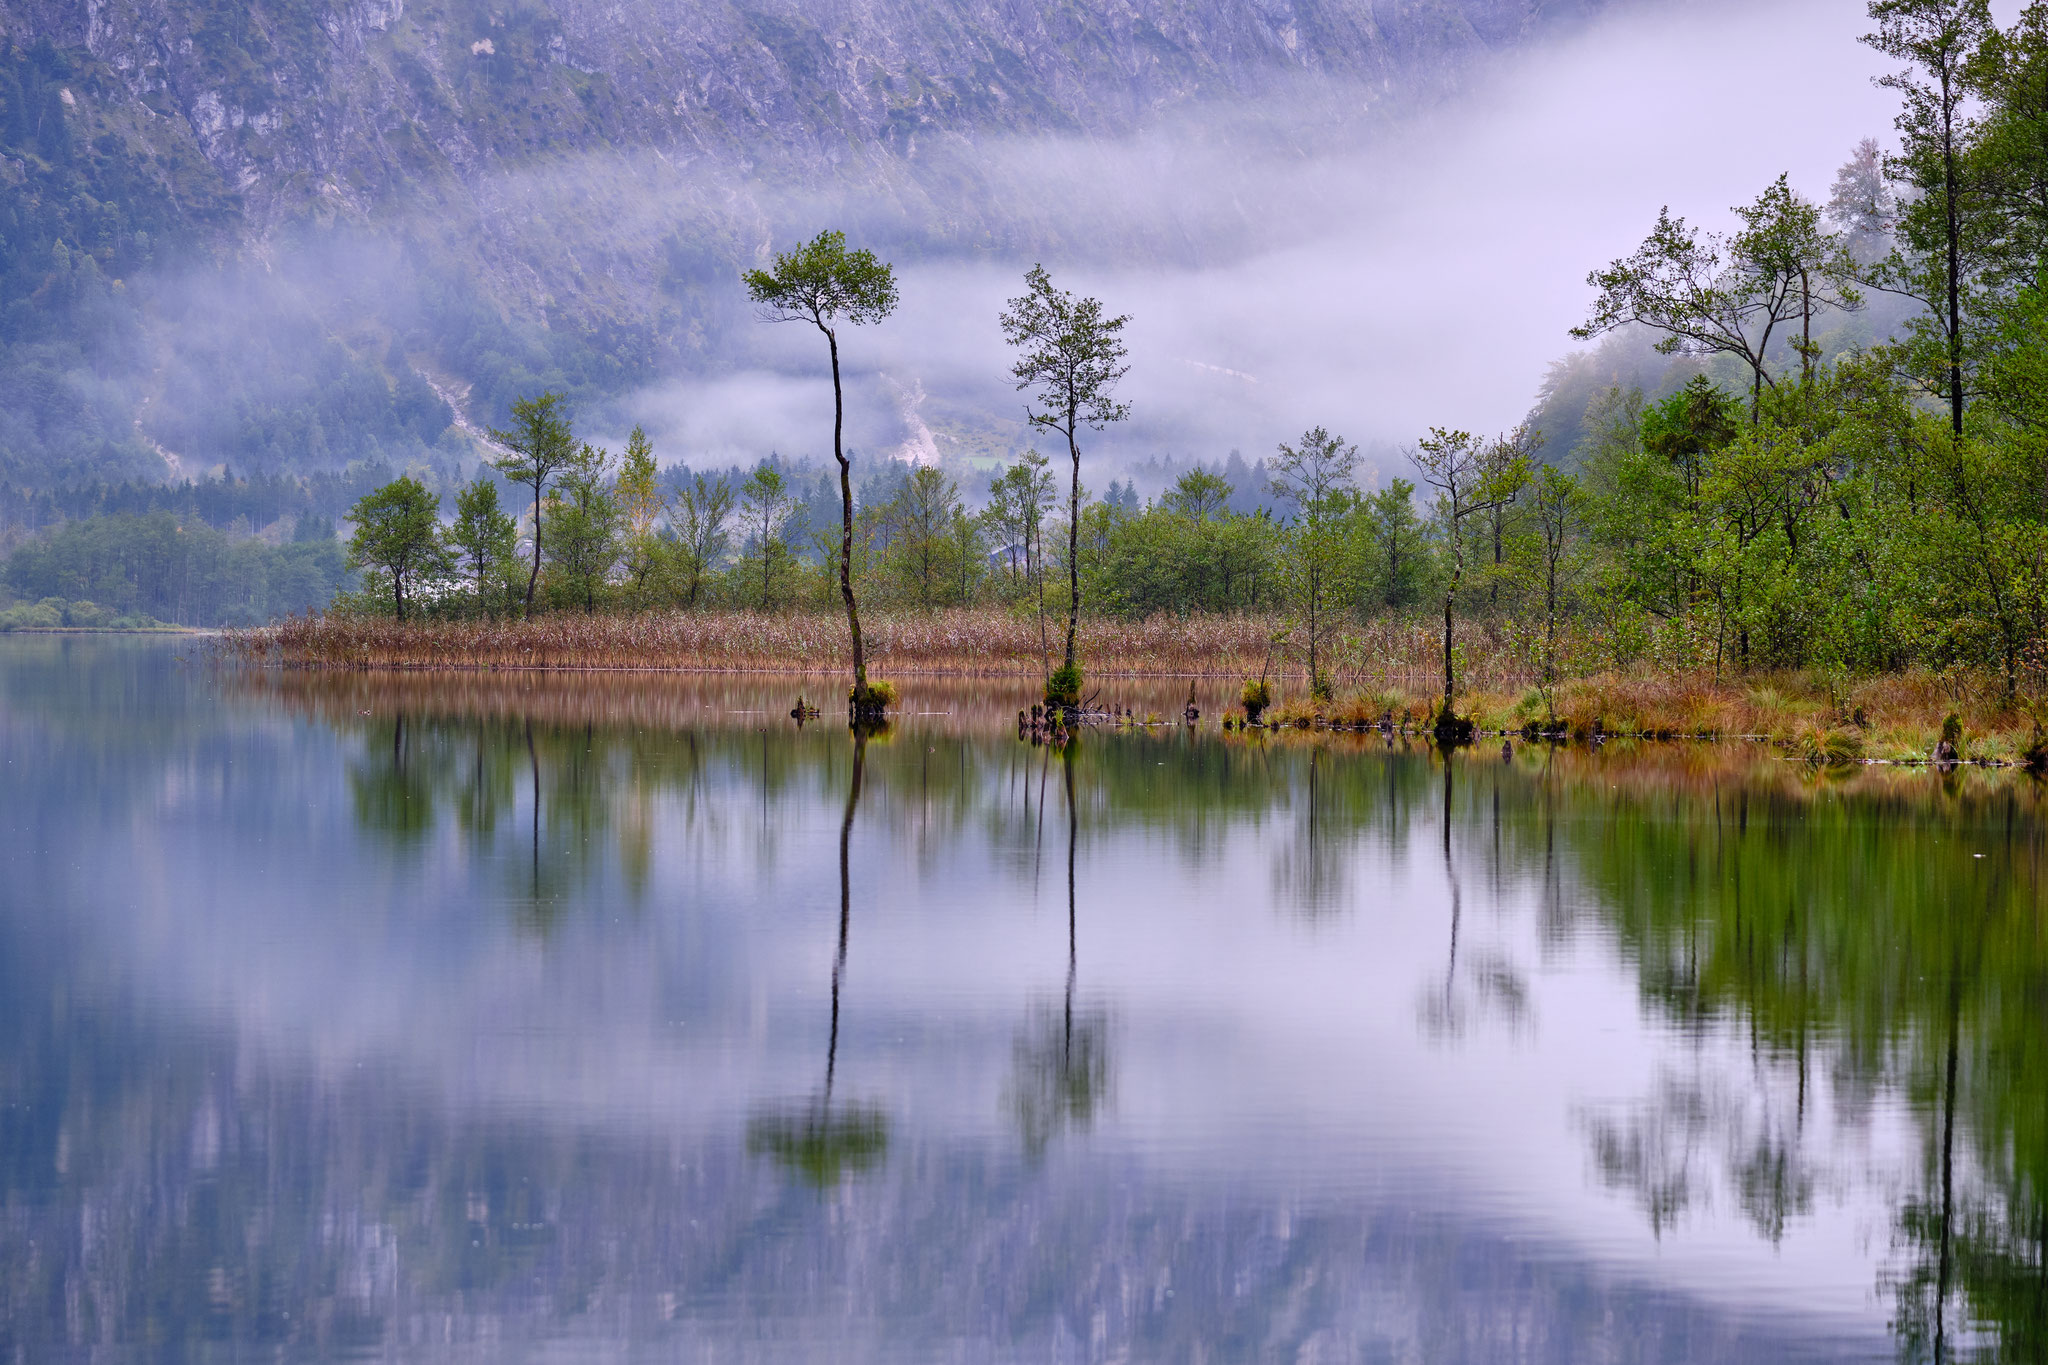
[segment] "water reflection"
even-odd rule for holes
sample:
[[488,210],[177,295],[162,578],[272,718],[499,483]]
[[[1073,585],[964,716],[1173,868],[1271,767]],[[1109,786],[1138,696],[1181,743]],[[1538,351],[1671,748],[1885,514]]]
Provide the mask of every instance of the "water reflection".
[[1067,829],[1066,888],[1067,928],[1067,965],[1064,997],[1057,1011],[1038,1004],[1015,1042],[1010,1101],[1027,1156],[1039,1160],[1052,1139],[1067,1131],[1086,1133],[1106,1098],[1110,1087],[1109,1019],[1101,1007],[1083,1007],[1077,1017],[1076,993],[1079,967],[1076,857],[1080,830],[1074,776],[1078,742],[1063,747],[1060,758],[1066,799]]
[[[888,1126],[885,1114],[876,1107],[855,1105],[833,1110],[833,1094],[839,1048],[842,982],[846,967],[851,917],[851,834],[862,791],[868,743],[886,726],[860,725],[853,728],[851,773],[838,844],[839,906],[837,951],[832,965],[830,1021],[823,1087],[817,1098],[798,1109],[759,1116],[749,1126],[747,1142],[750,1151],[768,1154],[821,1189],[835,1185],[847,1174],[868,1171],[879,1165],[886,1151]],[[795,716],[799,728],[806,717]]]
[[2048,1036],[2040,789],[1982,773],[1817,775],[1737,749],[1486,750],[1443,758],[1378,736],[1094,733],[1059,755],[1014,744],[1002,687],[915,693],[890,738],[788,721],[789,687],[749,680],[378,679],[192,674],[153,650],[0,643],[0,740],[10,775],[0,858],[0,1356],[29,1359],[463,1358],[556,1351],[610,1358],[1424,1358],[1441,1360],[2039,1358],[2047,1338]]

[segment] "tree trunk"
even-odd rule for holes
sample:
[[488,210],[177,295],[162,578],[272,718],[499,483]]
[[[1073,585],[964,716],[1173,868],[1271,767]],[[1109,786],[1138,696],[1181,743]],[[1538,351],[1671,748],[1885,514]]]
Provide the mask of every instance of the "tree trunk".
[[542,481],[536,477],[534,489],[533,564],[525,597],[525,613],[530,617],[541,563],[541,523]]
[[827,337],[830,350],[835,402],[834,453],[838,465],[842,498],[842,536],[840,574],[840,588],[848,618],[854,674],[854,692],[864,699],[868,689],[863,640],[854,591],[851,582],[851,555],[854,527],[853,503],[850,482],[850,465],[843,449],[843,392],[840,366],[835,332],[821,326]]
[[1315,559],[1317,547],[1312,530],[1306,546],[1308,583],[1307,613],[1309,632],[1308,665],[1308,683],[1311,702],[1315,699],[1318,674],[1318,631],[1320,600],[1320,578]]
[[[1045,613],[1045,590],[1043,564],[1042,524],[1034,517],[1033,526],[1027,537],[1027,569],[1032,575],[1036,590],[1038,627],[1041,649],[1041,683],[1046,682],[1048,647]],[[1036,557],[1034,562],[1029,544],[1036,541]]]
[[1074,402],[1068,405],[1068,422],[1067,429],[1072,467],[1070,491],[1070,597],[1069,620],[1065,647],[1064,666],[1070,669],[1075,666],[1079,595],[1078,582],[1079,452],[1074,433],[1078,414]]
[[1458,582],[1454,575],[1453,583],[1445,594],[1443,608],[1444,696],[1440,722],[1446,723],[1453,714],[1455,687],[1453,644],[1453,606]]
[[1952,77],[1945,69],[1942,77],[1947,288],[1950,401],[1953,434],[1959,438],[1963,435],[1965,402],[1963,389],[1962,340],[1960,330],[1960,235],[1957,199],[1958,181],[1953,123]]

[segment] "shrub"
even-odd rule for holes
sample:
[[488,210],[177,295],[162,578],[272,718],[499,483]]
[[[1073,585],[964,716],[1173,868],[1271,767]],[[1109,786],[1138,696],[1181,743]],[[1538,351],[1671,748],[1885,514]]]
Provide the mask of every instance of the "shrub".
[[1807,763],[1822,766],[1837,766],[1855,763],[1863,757],[1864,743],[1859,735],[1816,724],[1809,724],[1802,727],[1795,737],[1792,746],[1795,753]]
[[1046,705],[1062,707],[1078,707],[1084,674],[1078,665],[1063,665],[1051,673],[1047,680],[1045,691]]
[[899,698],[898,688],[891,681],[870,679],[864,694],[858,685],[849,690],[849,699],[857,706],[865,706],[885,710],[895,705]]
[[1248,721],[1255,724],[1259,722],[1262,714],[1272,703],[1271,685],[1263,678],[1254,680],[1246,680],[1243,684],[1240,699],[1245,709]]

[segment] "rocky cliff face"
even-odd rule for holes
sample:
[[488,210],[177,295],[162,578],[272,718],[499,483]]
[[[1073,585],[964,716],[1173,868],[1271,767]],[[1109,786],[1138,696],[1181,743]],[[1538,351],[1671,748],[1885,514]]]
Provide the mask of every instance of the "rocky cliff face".
[[997,0],[632,0],[253,0],[0,0],[0,42],[26,50],[47,42],[77,63],[74,117],[130,127],[153,149],[189,142],[261,231],[301,215],[370,214],[392,199],[567,150],[638,148],[749,166],[806,169],[894,157],[915,160],[932,141],[1004,133],[1122,133],[1180,105],[1259,92],[1292,75],[1333,76],[1379,93],[1437,91],[1455,83],[1472,59],[1591,9],[1596,0],[1140,0],[1094,6]]
[[[947,251],[1137,258],[1228,249],[1256,231],[1257,204],[1221,224],[1168,222],[1096,203],[1101,180],[1017,170],[1016,147],[1052,142],[1083,149],[1320,89],[1343,116],[1424,102],[1458,86],[1483,58],[1611,2],[1581,0],[576,0],[0,0],[0,349],[15,347],[0,374],[0,480],[33,483],[111,467],[148,476],[183,451],[187,468],[331,465],[434,436],[439,393],[474,392],[479,421],[501,415],[512,393],[548,384],[588,396],[619,392],[663,368],[717,366],[736,317],[733,275],[768,244],[830,217],[902,261]],[[1283,155],[1322,124],[1299,106],[1278,140]],[[228,287],[185,288],[200,260]]]

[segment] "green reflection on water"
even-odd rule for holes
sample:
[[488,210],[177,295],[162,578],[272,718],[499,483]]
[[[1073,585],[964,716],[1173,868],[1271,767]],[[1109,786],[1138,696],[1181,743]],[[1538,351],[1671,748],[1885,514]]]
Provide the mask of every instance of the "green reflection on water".
[[[1033,1002],[1015,1032],[1003,1100],[1020,1149],[1032,1159],[1099,1122],[1114,1089],[1113,1016],[1085,991],[1087,883],[1076,854],[1091,841],[1142,833],[1196,864],[1251,846],[1270,861],[1271,906],[1307,925],[1369,912],[1354,881],[1362,849],[1440,861],[1452,895],[1442,971],[1416,983],[1418,1030],[1446,1048],[1478,1028],[1522,1026],[1530,965],[1460,945],[1460,927],[1504,883],[1529,886],[1548,943],[1589,935],[1613,946],[1633,973],[1646,1015],[1681,1037],[1732,1026],[1751,1038],[1758,1073],[1790,1084],[1736,1089],[1676,1070],[1635,1103],[1582,1115],[1592,1170],[1663,1234],[1682,1226],[1714,1165],[1760,1239],[1776,1243],[1810,1210],[1836,1156],[1806,1141],[1810,1098],[1823,1086],[1851,1113],[1903,1096],[1919,1148],[1915,1179],[1887,1207],[1894,1254],[1886,1275],[1902,1355],[2032,1360],[2048,1354],[2048,943],[2043,943],[2043,798],[2026,780],[1876,772],[1829,778],[1724,749],[1438,755],[1397,740],[1099,733],[1058,755],[1013,744],[979,720],[904,726],[892,743],[705,711],[666,713],[642,691],[554,688],[535,705],[413,686],[382,691],[356,683],[261,693],[345,741],[348,809],[362,836],[412,860],[451,840],[501,885],[520,931],[543,945],[573,922],[587,881],[615,868],[636,896],[646,887],[658,803],[752,844],[765,863],[796,833],[776,814],[786,802],[838,807],[840,913],[822,1083],[815,1094],[750,1116],[744,1146],[823,1189],[890,1162],[890,1115],[858,1098],[858,1057],[841,1055],[842,970],[863,904],[850,838],[857,819],[886,826],[926,860],[971,831],[986,837],[1016,876],[1065,877],[1065,994]],[[138,1124],[154,1146],[222,1096],[208,1088],[209,1057],[156,1068],[140,1021],[66,1013],[27,957],[13,958],[0,1164],[11,1199],[93,1192],[131,1168]],[[284,1340],[294,1332],[282,1315],[334,1291],[346,1268],[301,1250],[318,1243],[328,1176],[228,1159],[160,1224],[135,1206],[116,1211],[136,1248],[124,1313],[157,1339]],[[518,1283],[561,1243],[558,1192],[616,1156],[570,1143],[506,1147],[420,1114],[349,1174],[373,1214],[413,1208],[407,1266],[424,1287],[463,1293]],[[37,770],[58,800],[96,800],[175,753],[199,764],[234,723],[169,708],[147,682],[96,683],[88,705],[56,662],[8,674],[9,739],[24,762],[68,732],[90,739],[61,751],[78,762]],[[62,1270],[14,1244],[0,1254],[10,1305],[63,1301]],[[383,1319],[335,1310],[333,1344],[379,1340]],[[318,1150],[319,1101],[304,1097],[305,1112],[280,1123],[303,1149]]]

